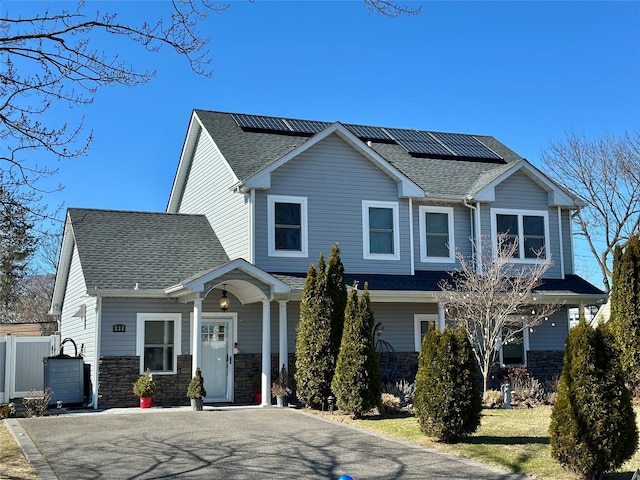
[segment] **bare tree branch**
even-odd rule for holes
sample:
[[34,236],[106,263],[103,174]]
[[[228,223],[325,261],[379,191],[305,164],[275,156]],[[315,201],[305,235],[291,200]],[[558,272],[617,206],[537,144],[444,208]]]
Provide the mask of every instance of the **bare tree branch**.
[[441,282],[440,287],[445,294],[446,317],[458,326],[464,326],[474,351],[475,356],[484,380],[484,388],[486,392],[490,371],[498,356],[501,346],[512,341],[523,330],[532,328],[547,320],[549,316],[561,307],[556,304],[546,304],[535,292],[545,273],[552,265],[551,260],[543,258],[541,251],[533,262],[525,264],[512,262],[519,249],[518,242],[505,234],[499,234],[495,253],[490,238],[482,238],[482,274],[479,273],[474,261],[457,252],[456,256],[461,264],[459,270],[452,272],[450,280]]
[[[584,237],[603,275],[603,283],[607,292],[610,290],[610,278],[612,274],[612,257],[615,246],[626,242],[628,238],[640,229],[640,166],[640,131],[634,135],[627,134],[619,138],[609,135],[594,139],[589,139],[583,134],[569,132],[564,140],[552,141],[543,153],[542,158],[548,172],[567,190],[585,200],[588,205],[575,214],[574,219],[579,228],[578,234]],[[601,247],[598,243],[604,239],[605,246]]]

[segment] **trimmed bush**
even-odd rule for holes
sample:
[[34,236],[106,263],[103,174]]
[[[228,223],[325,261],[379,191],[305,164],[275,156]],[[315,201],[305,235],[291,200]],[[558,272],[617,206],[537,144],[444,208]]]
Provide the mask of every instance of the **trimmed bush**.
[[371,310],[367,284],[365,283],[364,291],[359,301],[356,286],[351,290],[345,311],[344,330],[334,378],[332,384],[332,389],[336,396],[338,408],[344,412],[352,414],[354,418],[361,418],[364,413],[379,405],[382,392],[382,384],[377,354],[374,347],[373,335],[374,317]]
[[598,479],[605,472],[616,469],[632,456],[638,445],[638,433],[630,393],[626,388],[617,349],[605,324],[594,330],[582,320],[570,332],[566,342],[563,370],[560,379],[556,402],[552,412],[549,431],[552,456],[562,465],[589,480]]
[[455,443],[461,438],[474,432],[479,427],[482,406],[479,388],[477,381],[479,375],[473,352],[465,331],[461,329],[456,333],[448,327],[441,334],[432,326],[423,339],[420,356],[414,396],[414,407],[421,430],[426,434],[448,443]]

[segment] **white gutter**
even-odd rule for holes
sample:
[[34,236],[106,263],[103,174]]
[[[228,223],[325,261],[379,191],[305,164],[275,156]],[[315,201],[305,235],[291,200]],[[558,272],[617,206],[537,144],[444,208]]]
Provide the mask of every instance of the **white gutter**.
[[466,196],[463,202],[465,206],[471,210],[471,237],[475,241],[473,246],[475,250],[473,253],[476,258],[476,270],[478,274],[482,275],[483,271],[482,266],[482,245],[480,231],[480,203],[477,201],[475,206],[468,203],[469,201],[473,200],[473,196]]
[[413,203],[411,198],[409,198],[409,222],[410,244],[410,256],[411,254],[410,263],[410,267],[411,275],[415,275],[415,258],[414,239],[413,216]]

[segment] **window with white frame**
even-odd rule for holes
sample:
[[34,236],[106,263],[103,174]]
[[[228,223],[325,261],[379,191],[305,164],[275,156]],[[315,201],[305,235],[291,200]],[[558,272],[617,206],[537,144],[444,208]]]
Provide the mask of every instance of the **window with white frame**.
[[271,195],[268,198],[268,248],[270,256],[307,257],[308,235],[307,230],[308,226],[307,219],[307,197],[302,197]]
[[438,326],[438,314],[414,314],[414,328],[415,350],[418,353],[421,349],[422,340],[432,324],[437,330]]
[[137,318],[137,332],[136,353],[140,358],[140,373],[148,369],[153,373],[177,373],[177,358],[181,353],[181,313],[138,313]]
[[529,349],[529,329],[528,328],[511,335],[502,344],[500,351],[500,365],[503,367],[525,367],[527,363],[527,352]]
[[363,228],[363,258],[368,259],[397,260],[400,258],[399,249],[399,213],[398,203],[394,202],[370,201],[362,201]]
[[455,256],[454,235],[453,230],[454,220],[453,207],[420,206],[419,211],[420,247],[420,256],[422,262],[438,262],[451,263],[455,261]]
[[519,261],[534,261],[538,258],[547,258],[549,241],[549,230],[548,213],[544,211],[529,211],[525,212],[506,209],[492,209],[492,233],[494,246],[497,250],[497,239],[499,235],[504,234],[507,243],[518,242],[518,248],[514,260]]

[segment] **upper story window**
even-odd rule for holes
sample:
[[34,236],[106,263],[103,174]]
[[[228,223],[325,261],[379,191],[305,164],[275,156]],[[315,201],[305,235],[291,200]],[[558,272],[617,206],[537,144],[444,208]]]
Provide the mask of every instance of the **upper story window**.
[[138,313],[137,318],[137,332],[136,353],[140,358],[140,373],[148,369],[153,373],[177,373],[177,357],[181,352],[181,315],[173,313]]
[[515,255],[515,260],[528,261],[534,261],[538,258],[546,259],[548,255],[549,235],[549,225],[547,212],[543,211],[529,211],[525,212],[503,209],[492,209],[492,231],[494,247],[497,247],[496,243],[498,235],[505,234],[507,243],[518,242],[518,250]]
[[399,251],[399,233],[398,204],[395,202],[362,201],[363,229],[363,258],[368,259],[397,260],[400,258]]
[[442,262],[451,263],[455,261],[455,249],[454,245],[453,220],[454,215],[452,207],[443,207],[419,206],[420,250],[421,262]]
[[279,196],[268,196],[268,224],[269,232],[268,247],[270,256],[286,256],[307,257],[307,199],[303,197]]

